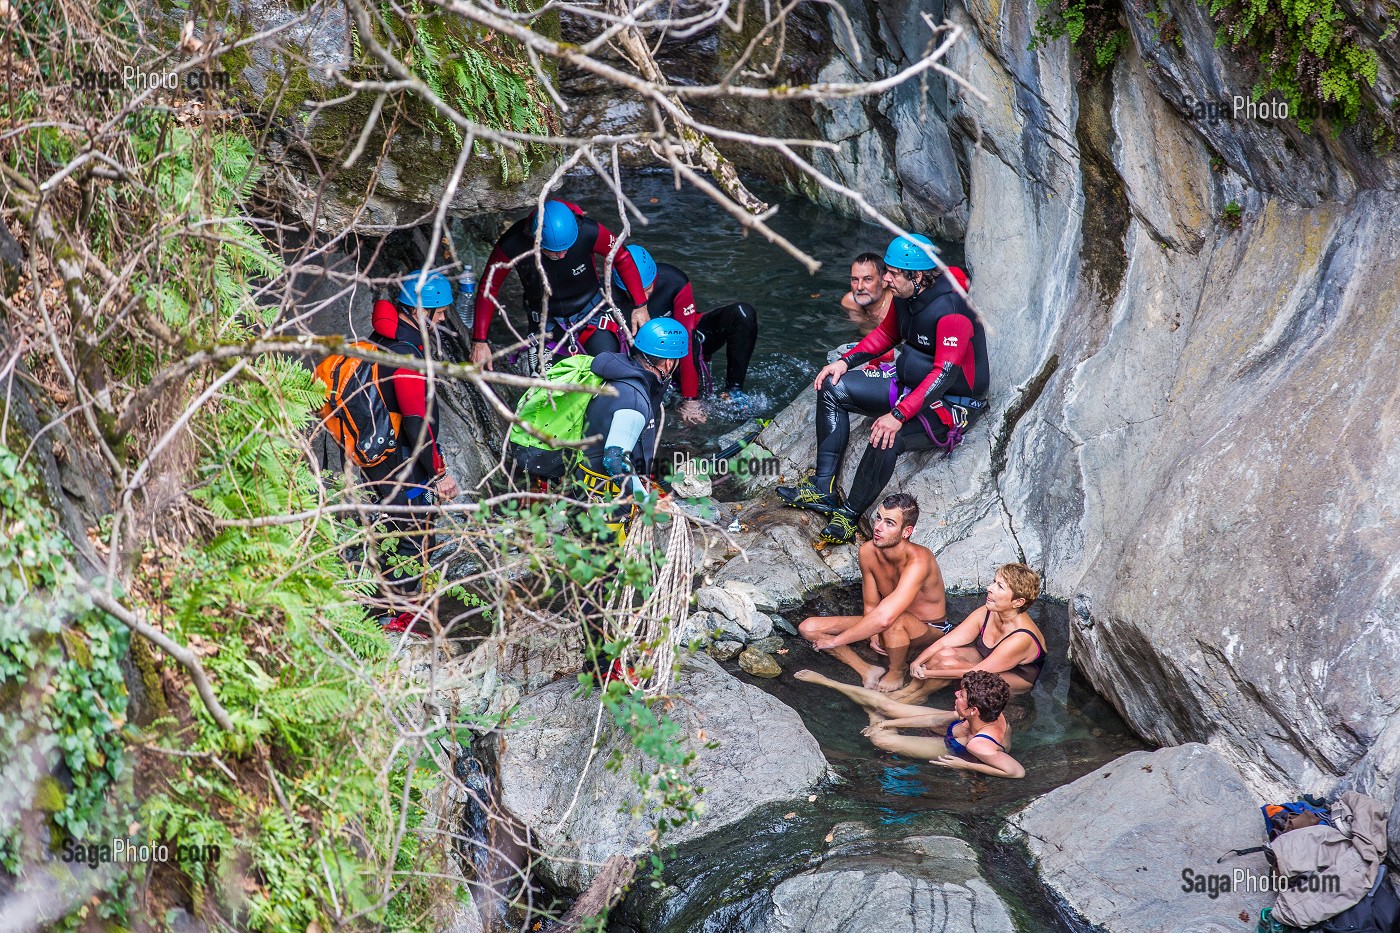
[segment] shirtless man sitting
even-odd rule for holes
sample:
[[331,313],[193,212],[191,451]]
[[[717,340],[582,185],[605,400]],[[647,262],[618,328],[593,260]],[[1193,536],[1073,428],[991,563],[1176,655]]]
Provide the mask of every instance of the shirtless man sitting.
[[909,667],[915,681],[893,697],[902,703],[918,703],[927,695],[948,685],[973,669],[996,673],[1006,681],[1013,695],[1030,691],[1038,680],[1046,655],[1044,635],[1027,612],[1040,594],[1040,576],[1024,564],[1012,563],[998,568],[984,603],[937,643],[922,651]]
[[[800,670],[793,675],[796,679],[836,690],[867,709],[871,724],[862,732],[880,749],[913,758],[925,759],[936,765],[1012,779],[1024,777],[1025,769],[1010,753],[1010,728],[1003,713],[1010,697],[1010,690],[1002,677],[983,671],[970,671],[961,678],[952,711],[932,710],[926,707],[903,704],[875,691],[839,683],[809,670]],[[906,735],[901,730],[934,730],[934,735]]]
[[[887,694],[904,686],[910,653],[923,651],[946,631],[946,600],[941,574],[932,551],[909,540],[920,512],[916,500],[907,494],[888,495],[875,512],[872,540],[861,546],[859,558],[863,582],[863,616],[809,617],[798,628],[817,650],[825,650],[857,672],[864,686]],[[887,656],[888,669],[865,661],[849,646],[868,639]]]

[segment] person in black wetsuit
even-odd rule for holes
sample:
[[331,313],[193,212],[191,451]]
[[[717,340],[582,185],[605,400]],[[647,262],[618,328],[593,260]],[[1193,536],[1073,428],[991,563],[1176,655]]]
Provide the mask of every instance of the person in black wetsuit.
[[1024,564],[1010,563],[999,568],[989,589],[984,606],[973,611],[955,628],[923,651],[909,667],[914,679],[908,687],[890,695],[900,702],[913,703],[954,681],[970,670],[983,670],[998,674],[1005,680],[1014,695],[1031,691],[1039,677],[1046,657],[1045,637],[1027,611],[1040,595],[1040,576]]
[[[848,543],[855,538],[858,519],[876,500],[893,473],[897,456],[906,451],[940,447],[949,451],[959,443],[965,431],[985,409],[989,378],[985,333],[980,319],[932,260],[933,246],[927,237],[896,238],[886,251],[886,282],[897,294],[884,321],[852,350],[820,371],[813,383],[818,392],[816,426],[818,443],[815,476],[792,487],[779,487],[778,494],[789,505],[832,515],[820,536],[831,543]],[[870,446],[866,448],[844,506],[838,501],[835,483],[850,435],[850,414],[879,415],[872,426]],[[894,378],[858,368],[900,343],[904,343]]]
[[[1010,727],[1003,712],[1010,698],[1007,683],[996,675],[978,670],[970,671],[962,677],[955,695],[954,710],[946,711],[898,702],[874,690],[842,684],[807,669],[794,673],[795,679],[836,690],[867,709],[871,724],[862,731],[877,748],[911,758],[924,759],[940,766],[1013,779],[1023,778],[1026,770],[1010,753]],[[897,730],[928,731],[923,734],[903,734]]]
[[619,308],[636,320],[638,314],[659,317],[669,315],[682,324],[690,336],[691,352],[681,363],[677,374],[682,401],[679,407],[680,419],[687,424],[706,423],[707,416],[699,399],[714,390],[710,361],[722,346],[726,351],[725,383],[717,395],[746,411],[750,404],[743,387],[758,335],[757,313],[750,304],[738,302],[699,314],[688,276],[680,268],[664,263],[657,263],[644,247],[629,245],[627,249],[638,268],[647,299],[645,308],[638,308],[631,302],[623,278],[614,272],[615,298]]
[[[508,272],[513,267],[520,276],[532,329],[538,328],[541,317],[548,316],[550,340],[566,342],[556,354],[561,356],[580,351],[593,355],[621,350],[617,323],[605,315],[596,258],[614,254],[613,269],[634,307],[645,306],[646,299],[638,271],[629,252],[617,248],[615,237],[603,226],[583,215],[582,209],[565,201],[547,200],[543,212],[533,212],[512,225],[496,243],[490,255],[473,310],[471,362],[491,368],[492,351],[486,339],[497,308],[502,308],[498,295]],[[644,315],[634,315],[632,325],[634,330],[647,320]],[[541,240],[538,264],[533,254],[537,232]],[[546,297],[545,279],[550,287]]]
[[583,448],[578,471],[590,489],[608,494],[608,482],[626,494],[645,490],[641,478],[651,475],[657,444],[657,427],[666,390],[679,361],[689,353],[689,336],[678,322],[662,319],[646,322],[637,332],[632,356],[609,352],[597,355],[590,368],[618,393],[614,396],[597,396],[587,405],[584,421],[584,437],[597,436],[598,440]]

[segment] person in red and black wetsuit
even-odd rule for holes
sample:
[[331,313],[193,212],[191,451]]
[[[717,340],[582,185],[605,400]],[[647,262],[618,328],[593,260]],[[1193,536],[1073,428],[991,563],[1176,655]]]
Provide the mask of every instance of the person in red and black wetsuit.
[[678,380],[682,401],[679,407],[680,419],[687,424],[705,423],[708,418],[699,399],[714,389],[710,361],[722,346],[726,351],[725,384],[718,394],[720,398],[747,409],[750,403],[743,389],[758,334],[757,313],[751,305],[740,302],[713,309],[703,314],[698,314],[690,280],[682,270],[670,264],[656,262],[649,252],[641,246],[629,245],[626,249],[637,266],[647,299],[645,307],[634,306],[629,299],[623,278],[614,272],[615,296],[621,309],[636,318],[671,316],[685,327],[690,339],[691,353],[681,361]]
[[[933,246],[926,236],[894,239],[887,251],[885,283],[897,293],[885,320],[852,350],[821,370],[813,383],[818,392],[816,423],[818,445],[815,476],[792,487],[779,487],[778,494],[789,505],[831,514],[831,520],[820,536],[833,544],[854,541],[858,518],[873,504],[893,474],[896,459],[903,451],[956,446],[964,430],[985,410],[989,379],[985,334],[980,319],[933,262]],[[835,483],[849,438],[850,413],[879,416],[871,428],[871,443],[863,456],[844,506],[838,502]],[[857,368],[903,342],[893,378]]]
[[[370,491],[382,506],[424,505],[423,495],[432,490],[443,502],[459,495],[458,483],[447,471],[437,440],[438,419],[436,399],[430,404],[427,375],[415,369],[381,367],[379,384],[390,410],[400,415],[398,453],[375,467],[363,468]],[[452,287],[445,277],[437,272],[427,276],[411,275],[402,287],[396,302],[378,300],[373,307],[373,341],[389,352],[421,358],[425,356],[423,333],[416,316],[421,305],[429,327],[442,322],[445,311],[452,303]],[[395,553],[402,558],[422,561],[431,522],[426,514],[389,514],[381,520],[388,534],[396,537]],[[398,598],[389,600],[396,610],[411,601],[421,587],[421,575],[391,568],[385,571],[389,587]],[[414,624],[416,613],[410,609],[397,613],[392,610],[385,616],[388,631],[399,632]],[[414,634],[427,635],[427,623],[418,620]]]
[[[549,319],[550,340],[564,340],[566,332],[574,328],[573,340],[556,355],[569,355],[575,345],[591,356],[621,350],[617,323],[603,314],[603,295],[596,260],[617,250],[612,265],[634,307],[643,307],[647,300],[633,259],[626,250],[616,249],[616,239],[607,228],[584,216],[581,208],[560,200],[546,201],[543,211],[535,211],[515,223],[500,237],[489,256],[474,308],[472,362],[490,369],[492,352],[486,338],[497,308],[502,308],[498,296],[508,272],[514,267],[520,277],[532,329],[537,329],[543,316]],[[633,315],[633,333],[647,319]],[[537,232],[541,241],[538,259],[533,254]]]

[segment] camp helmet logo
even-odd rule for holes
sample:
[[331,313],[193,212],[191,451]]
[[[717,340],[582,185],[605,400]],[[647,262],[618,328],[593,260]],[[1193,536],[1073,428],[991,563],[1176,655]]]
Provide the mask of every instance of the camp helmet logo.
[[585,272],[586,268],[586,264],[581,264],[573,269],[571,272],[572,275],[577,276],[581,275]]
[[958,344],[958,338],[955,336],[946,336],[942,342],[944,346],[956,347]]

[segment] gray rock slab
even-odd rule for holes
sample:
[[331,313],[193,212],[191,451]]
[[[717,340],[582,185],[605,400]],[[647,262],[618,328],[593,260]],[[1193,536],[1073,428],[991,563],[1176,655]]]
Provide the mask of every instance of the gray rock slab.
[[1088,923],[1108,933],[1252,933],[1260,909],[1272,903],[1273,895],[1231,890],[1216,897],[1183,890],[1183,882],[1201,874],[1229,874],[1235,869],[1267,874],[1267,865],[1261,853],[1216,861],[1230,850],[1263,843],[1258,799],[1224,757],[1208,746],[1195,743],[1151,752],[1132,752],[1073,782],[1048,793],[1011,817],[1006,833],[1023,839],[1045,884]]
[[787,642],[780,636],[773,635],[758,640],[752,643],[751,647],[758,651],[761,651],[768,654],[773,654],[787,646]]
[[707,650],[709,655],[718,661],[728,661],[739,655],[744,649],[744,645],[740,642],[725,640],[721,640],[713,643]]
[[[542,867],[543,877],[563,889],[577,893],[586,887],[603,861],[615,853],[644,851],[652,822],[626,812],[641,802],[633,776],[639,769],[652,773],[656,767],[610,725],[606,714],[597,753],[590,758],[590,742],[598,715],[598,697],[575,699],[575,684],[560,682],[522,699],[500,756],[501,803],[527,828],[547,855]],[[760,805],[801,797],[826,774],[827,763],[815,739],[807,732],[796,712],[762,691],[738,681],[703,654],[687,659],[671,693],[676,699],[667,710],[697,754],[694,783],[705,789],[701,819],[667,832],[666,841],[681,843],[741,820]],[[611,771],[602,767],[615,749],[623,754],[622,768]],[[703,729],[704,740],[694,739]]]
[[981,876],[976,855],[966,843],[948,836],[911,837],[896,843],[879,843],[878,855],[868,842],[837,848],[818,871],[785,880],[773,890],[770,910],[757,929],[767,933],[920,933],[943,931],[962,933],[1012,933],[1015,927],[1004,904]]

